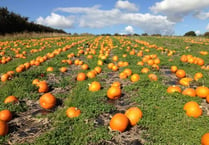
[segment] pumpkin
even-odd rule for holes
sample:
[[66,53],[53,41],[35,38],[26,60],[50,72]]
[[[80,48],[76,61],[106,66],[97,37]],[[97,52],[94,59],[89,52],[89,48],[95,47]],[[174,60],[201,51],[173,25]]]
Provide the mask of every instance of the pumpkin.
[[53,71],[53,67],[49,67],[45,70],[48,72],[52,72]]
[[98,74],[102,72],[102,68],[98,66],[93,69],[98,73],[96,74]]
[[119,75],[119,78],[122,79],[126,79],[128,77],[126,73],[125,72],[121,72]]
[[206,98],[209,94],[209,89],[207,87],[203,86],[200,86],[196,88],[196,92],[197,96],[199,96],[201,98]]
[[142,117],[142,111],[137,107],[133,107],[129,108],[128,110],[126,110],[125,115],[125,117],[126,115],[129,120],[131,125],[133,126],[137,124],[138,122]]
[[95,92],[96,91],[100,90],[101,88],[101,84],[98,82],[95,81],[93,82],[89,85],[89,91]]
[[77,76],[77,81],[82,81],[86,79],[86,77],[85,73],[79,73]]
[[178,78],[182,78],[186,76],[186,73],[183,69],[179,69],[176,71],[176,75]]
[[96,76],[96,74],[92,71],[90,71],[87,73],[87,77],[90,78],[95,78]]
[[40,93],[44,93],[48,92],[48,88],[49,90],[48,85],[46,81],[42,81],[38,83],[37,86],[39,87],[38,92]]
[[4,82],[8,80],[9,76],[8,74],[3,74],[1,77],[1,81]]
[[4,101],[4,103],[17,103],[18,101],[18,99],[14,96],[8,96]]
[[132,75],[132,70],[128,68],[126,68],[123,72],[128,76]]
[[201,138],[201,145],[209,145],[209,133],[205,133]]
[[121,89],[118,87],[110,87],[107,92],[107,97],[110,99],[118,99],[122,94]]
[[7,122],[0,120],[0,136],[5,136],[8,132],[8,126]]
[[196,102],[192,101],[188,102],[185,104],[183,109],[187,112],[186,113],[187,116],[197,118],[202,115],[202,110]]
[[46,93],[42,95],[39,100],[40,106],[45,109],[49,109],[53,108],[56,104],[56,98],[50,93]]
[[77,109],[79,108],[73,107],[69,107],[66,111],[66,115],[70,118],[78,117],[81,113],[81,110]]
[[136,82],[140,80],[140,78],[139,74],[133,74],[130,79],[131,79],[132,82]]
[[150,80],[151,81],[157,81],[158,79],[157,75],[156,75],[152,73],[148,75],[148,77]]
[[67,71],[67,68],[66,67],[62,67],[59,69],[61,73],[62,71],[63,73]]
[[190,96],[191,97],[195,97],[196,96],[196,92],[195,89],[191,88],[187,88],[183,90],[182,93],[184,95]]
[[167,88],[167,92],[170,93],[178,92],[181,93],[181,88],[178,86],[172,85],[174,86],[170,86]]
[[172,73],[175,73],[177,70],[178,69],[177,66],[171,66],[170,70],[171,70]]
[[120,82],[113,82],[111,85],[111,87],[120,87],[121,86]]
[[0,120],[8,122],[9,121],[12,119],[12,113],[8,110],[7,109],[5,110],[0,111]]
[[142,68],[141,73],[148,73],[149,71],[149,69],[147,68]]
[[116,113],[111,119],[109,124],[111,129],[117,131],[124,132],[128,126],[129,125],[129,121],[128,119],[124,114],[120,113]]
[[199,72],[197,72],[196,74],[195,72],[194,79],[196,81],[197,81],[204,76],[203,75],[203,74]]

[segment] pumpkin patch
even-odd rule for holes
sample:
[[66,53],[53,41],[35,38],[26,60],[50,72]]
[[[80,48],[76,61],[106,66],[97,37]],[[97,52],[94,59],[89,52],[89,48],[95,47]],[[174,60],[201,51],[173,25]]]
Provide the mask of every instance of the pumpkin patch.
[[192,38],[182,37],[161,37],[155,36],[151,37],[137,36],[112,36],[106,35],[90,36],[80,35],[76,36],[65,35],[67,36],[48,37],[28,39],[12,40],[5,40],[0,42],[0,75],[1,79],[0,90],[1,101],[0,106],[0,144],[32,144],[36,145],[44,143],[61,144],[169,144],[207,144],[207,136],[208,128],[206,127],[209,122],[208,112],[209,102],[208,51],[209,39]]

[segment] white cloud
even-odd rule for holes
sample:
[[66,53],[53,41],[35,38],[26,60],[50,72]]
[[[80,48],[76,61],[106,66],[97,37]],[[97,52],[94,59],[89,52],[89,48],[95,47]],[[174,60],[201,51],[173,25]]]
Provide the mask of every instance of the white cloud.
[[129,34],[133,34],[134,32],[134,31],[133,27],[129,25],[130,26],[125,27],[125,32]]
[[206,31],[209,32],[209,22],[208,25],[206,27]]
[[168,19],[175,22],[182,21],[184,16],[185,16],[191,13],[192,13],[193,15],[194,11],[201,10],[208,7],[209,5],[209,0],[163,0],[163,1],[155,3],[155,5],[151,7],[150,6],[151,11],[155,12],[156,13],[162,13],[169,17],[168,18]]
[[196,35],[200,35],[202,33],[198,30],[195,31]]
[[194,14],[195,17],[200,19],[203,20],[208,19],[209,17],[209,12],[205,13],[207,12],[203,12],[199,11]]
[[129,3],[131,2],[124,0],[126,1],[120,0],[118,0],[115,5],[115,7],[119,9],[123,9],[131,11],[138,11],[138,10],[137,6],[133,3]]
[[77,23],[78,23],[80,27],[95,28],[102,28],[108,26],[123,24],[131,25],[137,27],[141,29],[145,32],[151,34],[157,33],[164,34],[168,35],[173,34],[174,24],[176,24],[168,20],[166,16],[146,14],[138,13],[134,13],[121,11],[121,10],[116,8],[109,10],[103,10],[98,7],[100,6],[95,6],[90,8],[86,7],[77,7],[61,8],[57,8],[55,11],[67,12],[71,14],[74,14],[74,16],[77,16]]
[[36,23],[38,24],[45,25],[53,27],[65,29],[66,28],[70,28],[72,27],[74,22],[74,18],[71,16],[72,17],[67,17],[59,15],[55,13],[51,13],[51,15],[46,17],[46,18],[41,17],[37,18]]

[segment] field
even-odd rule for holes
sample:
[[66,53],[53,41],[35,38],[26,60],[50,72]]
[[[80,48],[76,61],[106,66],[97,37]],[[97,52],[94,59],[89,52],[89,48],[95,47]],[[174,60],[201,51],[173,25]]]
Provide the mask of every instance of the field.
[[[3,39],[0,43],[0,72],[1,76],[0,91],[0,110],[9,110],[12,114],[12,119],[6,122],[0,120],[0,144],[5,145],[11,144],[18,145],[18,144],[25,145],[29,144],[36,145],[100,145],[133,145],[150,144],[197,145],[201,143],[201,138],[205,133],[209,132],[208,123],[209,125],[209,89],[209,39],[197,37],[163,37],[105,36],[63,36],[59,37],[37,38],[14,40],[7,40]],[[143,115],[138,120],[135,125],[128,124],[124,131],[113,130],[110,126],[110,121],[113,116],[118,113],[124,114],[130,107],[138,107],[141,111]],[[121,92],[114,98],[110,99],[108,92],[113,82]],[[39,99],[46,93],[51,93],[55,100],[48,104],[44,103]],[[80,112],[77,117],[69,117],[76,114],[67,112],[69,107],[76,107]],[[184,107],[189,101],[193,101],[197,103],[196,108],[191,106]],[[4,100],[9,96],[16,96],[16,101],[15,99],[8,103]],[[78,79],[78,74],[85,73],[85,78]],[[98,83],[94,88],[90,88],[93,81]],[[5,127],[5,123],[8,125],[8,133]],[[48,98],[47,102],[53,100]],[[102,87],[97,87],[99,83]],[[185,91],[188,88],[192,89]]]

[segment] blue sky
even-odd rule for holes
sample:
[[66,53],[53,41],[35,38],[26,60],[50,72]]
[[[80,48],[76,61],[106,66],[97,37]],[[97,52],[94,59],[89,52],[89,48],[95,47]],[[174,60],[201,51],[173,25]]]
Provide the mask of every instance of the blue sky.
[[34,0],[36,1],[28,0],[0,0],[0,7],[7,7],[9,11],[12,11],[26,17],[29,17],[29,21],[49,26],[56,28],[63,29],[67,32],[74,33],[85,33],[85,32],[97,34],[106,33],[112,33],[110,34],[119,33],[123,34],[136,33],[140,34],[143,33],[147,33],[151,34],[158,33],[170,35],[182,35],[187,32],[192,30],[199,34],[203,34],[209,30],[209,0]]

